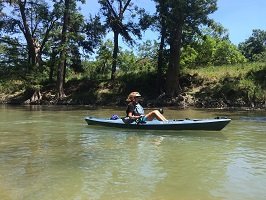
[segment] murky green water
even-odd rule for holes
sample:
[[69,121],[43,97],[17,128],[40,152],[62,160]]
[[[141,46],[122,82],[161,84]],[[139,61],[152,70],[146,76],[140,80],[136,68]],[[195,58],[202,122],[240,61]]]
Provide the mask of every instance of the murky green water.
[[90,110],[85,107],[18,107],[0,106],[0,200],[7,200],[91,200],[107,200],[111,199],[132,200],[193,200],[197,199],[208,200],[262,200],[266,199],[266,112],[238,112],[191,110],[179,110],[169,109],[164,111],[167,118],[211,118],[217,116],[230,116],[233,120],[222,132],[188,131],[172,132],[125,130],[87,126],[83,118],[88,115],[108,117],[112,114],[124,115],[124,111],[108,109]]

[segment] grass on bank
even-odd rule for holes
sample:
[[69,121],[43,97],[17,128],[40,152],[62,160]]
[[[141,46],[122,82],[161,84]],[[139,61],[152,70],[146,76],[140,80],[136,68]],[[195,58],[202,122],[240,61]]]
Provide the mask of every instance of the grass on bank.
[[243,78],[247,76],[247,74],[253,71],[254,72],[262,70],[266,68],[266,64],[264,63],[260,63],[256,62],[254,63],[247,63],[232,65],[214,66],[204,67],[193,69],[186,69],[185,68],[184,73],[193,74],[198,74],[200,78],[204,79],[205,80],[220,80],[229,77],[235,78],[239,77],[243,77]]
[[206,99],[207,102],[209,98],[210,99],[222,99],[230,105],[242,105],[249,106],[253,107],[259,104],[265,104],[266,100],[266,63],[246,63],[242,64],[232,65],[216,66],[204,67],[202,68],[185,70],[185,73],[193,75],[199,79],[201,84],[194,88],[194,92],[196,97]]

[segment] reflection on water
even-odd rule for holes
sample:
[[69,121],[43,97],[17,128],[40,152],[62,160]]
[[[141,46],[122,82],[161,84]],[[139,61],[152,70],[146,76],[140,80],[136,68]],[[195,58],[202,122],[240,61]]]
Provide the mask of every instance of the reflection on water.
[[266,122],[266,117],[242,117],[239,119],[249,121]]
[[[265,122],[241,120],[239,116],[245,116],[244,112],[209,111],[199,110],[182,110],[166,109],[165,113],[168,118],[205,118],[219,116],[230,116],[233,120],[222,132],[186,131],[173,132],[169,131],[164,132],[158,131],[112,129],[86,125],[84,119],[86,115],[109,117],[113,114],[123,115],[124,111],[120,109],[97,109],[92,110],[86,107],[11,107],[1,106],[0,111],[0,199],[25,199],[29,200],[42,199],[93,199],[97,200],[116,199],[222,199],[246,200],[251,199],[266,199],[266,193],[264,189],[266,183],[266,147]],[[253,112],[251,116],[260,117],[265,116],[265,112]],[[247,115],[251,115],[250,111]]]

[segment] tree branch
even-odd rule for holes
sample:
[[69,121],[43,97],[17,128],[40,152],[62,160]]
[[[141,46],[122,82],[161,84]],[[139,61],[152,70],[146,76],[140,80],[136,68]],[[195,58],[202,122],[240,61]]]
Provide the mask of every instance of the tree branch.
[[128,0],[125,5],[122,11],[122,16],[130,3],[131,1],[132,0]]
[[107,0],[108,8],[113,14],[115,18],[118,18],[118,16],[114,9],[113,8],[110,2],[108,1],[110,0]]

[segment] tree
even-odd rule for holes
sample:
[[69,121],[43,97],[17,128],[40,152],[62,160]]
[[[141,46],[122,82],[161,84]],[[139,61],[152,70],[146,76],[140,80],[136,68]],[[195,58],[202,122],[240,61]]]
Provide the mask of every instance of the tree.
[[45,1],[41,0],[18,0],[14,1],[3,1],[11,8],[13,8],[12,12],[7,14],[6,15],[5,19],[0,22],[4,25],[4,31],[14,36],[21,32],[25,39],[28,52],[28,62],[30,71],[34,70],[36,66],[41,66],[41,57],[43,49],[49,37],[49,34],[53,27],[55,22],[57,19],[55,15],[49,10],[49,5]]
[[[18,66],[20,66],[25,62],[24,59],[23,55],[27,55],[27,52],[25,52],[26,50],[23,45],[20,44],[17,38],[13,38],[8,36],[5,36],[0,38],[0,66],[6,69],[6,71],[8,71],[12,69],[18,68]],[[24,70],[19,70],[22,71]]]
[[[156,72],[156,68],[155,68],[158,57],[158,48],[159,44],[155,41],[148,40],[139,45],[138,49],[137,60],[135,66],[139,68],[143,71],[145,72],[149,71]],[[158,72],[158,67],[157,69],[157,74]]]
[[196,42],[193,43],[193,45],[186,45],[182,50],[181,62],[182,66],[191,67],[207,66],[212,65],[216,65],[233,64],[246,62],[245,58],[237,48],[236,46],[231,43],[228,39],[224,39],[207,35],[204,36],[204,37]]
[[110,75],[111,70],[112,66],[112,54],[113,44],[111,40],[108,40],[102,44],[97,52],[96,61],[96,70],[95,70],[99,78],[99,75],[106,78],[107,75]]
[[64,92],[64,86],[63,88],[65,77],[65,69],[66,63],[67,45],[67,33],[69,24],[70,12],[70,8],[71,0],[65,0],[64,3],[64,8],[63,25],[62,29],[60,47],[61,47],[60,56],[60,62],[58,67],[57,80],[57,95],[58,99],[62,99],[66,96]]
[[200,25],[209,25],[213,21],[208,18],[208,15],[212,13],[217,9],[216,4],[216,0],[165,0],[167,1],[154,0],[157,4],[164,7],[165,13],[164,12],[166,25],[165,25],[167,34],[167,43],[169,46],[169,58],[168,67],[166,75],[166,85],[165,89],[167,95],[171,97],[176,95],[178,93],[179,87],[180,64],[181,52],[181,48],[185,41],[196,33],[200,33]]
[[167,13],[167,9],[166,2],[163,0],[158,0],[157,8],[160,33],[160,43],[158,51],[157,70],[157,81],[156,85],[158,93],[161,93],[162,89],[163,75],[163,67],[166,63],[165,54],[164,47],[165,49],[165,42],[167,34],[166,29],[167,17],[166,19]]
[[183,48],[182,49],[181,59],[180,62],[180,66],[184,66],[188,68],[192,68],[195,67],[197,62],[196,63],[198,56],[199,58],[199,53],[197,52],[195,48],[194,49],[191,45],[187,45]]
[[245,58],[235,45],[234,45],[228,40],[219,40],[216,45],[216,49],[213,55],[213,64],[216,65],[233,64],[246,62],[246,60]]
[[77,8],[77,1],[83,3],[86,1],[80,0],[65,0],[62,6],[63,10],[62,27],[60,40],[59,51],[60,52],[58,69],[57,80],[57,86],[58,98],[61,99],[65,97],[64,89],[64,85],[66,72],[66,67],[72,68],[76,72],[83,72],[82,65],[82,57],[81,53],[82,49],[85,53],[90,53],[94,52],[95,47],[100,43],[103,35],[104,29],[100,22],[99,16],[94,16],[96,17],[89,16],[89,20],[85,21],[83,15],[80,14]]
[[196,62],[195,64],[199,66],[208,66],[213,64],[214,59],[214,55],[217,47],[218,39],[216,39],[212,37],[207,35],[203,39],[198,42],[196,47],[198,54],[197,59],[196,57]]
[[249,37],[246,41],[239,44],[239,48],[246,58],[250,61],[255,61],[258,59],[256,58],[264,59],[262,58],[263,56],[265,60],[266,52],[266,31],[258,29],[254,29],[256,30],[253,30],[252,36]]
[[[112,65],[111,77],[112,81],[115,77],[115,76],[117,65],[117,60],[119,49],[119,35],[121,35],[125,41],[129,43],[129,44],[133,44],[133,39],[131,35],[129,34],[133,34],[135,36],[141,37],[141,30],[139,24],[137,23],[133,20],[137,15],[138,14],[143,13],[143,10],[138,9],[137,7],[133,7],[133,3],[131,3],[131,0],[98,0],[101,5],[101,10],[103,15],[106,19],[105,23],[107,27],[109,27],[112,31],[114,35],[114,41],[113,39],[114,46],[112,60],[113,58]],[[126,18],[126,10],[131,18]]]

